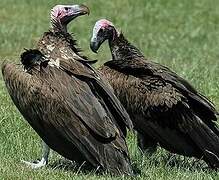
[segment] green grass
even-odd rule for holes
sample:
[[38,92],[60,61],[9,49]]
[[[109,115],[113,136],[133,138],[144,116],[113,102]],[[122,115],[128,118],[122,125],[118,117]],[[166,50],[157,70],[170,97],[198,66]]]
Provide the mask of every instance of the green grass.
[[[82,1],[76,0],[73,3],[84,3],[90,7],[91,15],[78,18],[69,26],[69,31],[74,33],[85,54],[94,59],[99,59],[98,66],[111,57],[106,43],[97,56],[89,50],[89,40],[91,36],[92,28],[96,20],[103,18],[107,18],[123,31],[126,37],[144,52],[147,57],[168,66],[189,81],[201,92],[213,101],[219,110],[219,4],[219,0],[195,0],[191,1],[185,0],[178,1],[174,0],[170,0],[166,1],[162,0],[128,0],[124,1],[114,0],[109,1],[97,0]],[[0,76],[0,125],[0,179],[98,179],[111,179],[110,175],[97,175],[93,172],[83,173],[74,168],[70,170],[65,168],[52,168],[52,166],[38,170],[32,170],[24,166],[20,161],[22,159],[29,160],[38,158],[40,154],[40,149],[39,138],[22,117],[11,101],[4,86],[1,74]],[[0,21],[0,57],[1,61],[6,59],[12,61],[18,62],[20,54],[24,48],[33,48],[43,32],[49,28],[49,10],[54,4],[69,3],[73,1],[53,0],[48,1],[42,0],[1,0]],[[143,173],[136,178],[143,179],[219,179],[219,173],[204,169],[198,166],[193,166],[191,161],[181,161],[172,166],[168,162],[168,153],[160,149],[156,154],[151,157],[144,157],[142,158],[136,147],[134,136],[130,136],[128,140],[131,156],[133,161]],[[53,152],[50,164],[51,165],[61,158]],[[121,177],[115,177],[112,179],[121,179]]]

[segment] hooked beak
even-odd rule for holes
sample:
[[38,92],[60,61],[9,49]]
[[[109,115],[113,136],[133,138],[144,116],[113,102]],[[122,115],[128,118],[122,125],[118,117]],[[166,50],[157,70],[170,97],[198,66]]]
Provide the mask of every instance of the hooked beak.
[[69,10],[65,16],[61,19],[61,21],[63,25],[67,25],[69,23],[74,19],[80,16],[87,14],[91,13],[90,12],[88,7],[84,5],[74,5],[70,6],[65,6],[69,8]]
[[90,12],[90,11],[88,7],[82,4],[83,5],[73,5],[71,9],[71,16],[75,17],[88,14],[89,16]]
[[91,41],[90,44],[90,49],[95,53],[97,53],[98,49],[99,49],[100,45],[97,41]]
[[99,33],[95,34],[94,33],[92,39],[91,37],[90,45],[90,49],[95,53],[97,53],[98,50],[103,43],[107,38],[104,36],[99,35]]

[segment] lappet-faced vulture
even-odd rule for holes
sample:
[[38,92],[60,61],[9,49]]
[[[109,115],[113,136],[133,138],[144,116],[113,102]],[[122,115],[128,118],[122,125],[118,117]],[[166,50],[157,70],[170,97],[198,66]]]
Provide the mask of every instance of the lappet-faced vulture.
[[21,55],[21,61],[24,67],[25,71],[18,66],[10,63],[5,63],[2,67],[2,71],[5,83],[9,93],[13,101],[23,116],[42,139],[44,141],[43,156],[41,160],[37,164],[25,162],[35,168],[43,166],[48,162],[49,147],[68,159],[75,161],[80,164],[85,162],[90,167],[103,169],[117,174],[121,173],[132,174],[129,155],[125,139],[127,128],[132,128],[132,123],[127,113],[119,101],[114,94],[112,88],[90,64],[88,60],[81,56],[75,44],[76,42],[71,35],[67,33],[67,25],[70,21],[78,16],[86,14],[90,11],[83,5],[74,5],[70,6],[56,5],[51,12],[52,30],[45,33],[38,44],[38,48],[33,50],[28,50]]
[[212,167],[219,168],[219,130],[215,122],[217,118],[216,116],[217,112],[215,108],[209,100],[195,89],[184,79],[179,76],[168,68],[164,66],[146,59],[143,54],[124,37],[122,33],[117,31],[112,22],[103,19],[96,22],[93,31],[93,35],[90,46],[95,53],[104,41],[108,40],[112,56],[112,60],[108,61],[102,66],[99,69],[106,77],[114,89],[115,93],[125,107],[133,122],[134,128],[138,133],[138,144],[142,150],[156,150],[157,142],[164,148],[172,152],[191,157],[202,158]]

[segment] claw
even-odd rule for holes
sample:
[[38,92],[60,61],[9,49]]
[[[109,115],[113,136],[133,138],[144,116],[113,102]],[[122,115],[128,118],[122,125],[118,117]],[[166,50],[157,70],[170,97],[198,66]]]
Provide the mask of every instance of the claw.
[[20,161],[25,164],[29,167],[33,169],[38,169],[43,167],[47,165],[47,161],[43,158],[39,161],[40,160],[37,160],[33,162],[30,162],[22,160]]
[[21,162],[25,164],[29,167],[33,169],[38,169],[43,167],[47,165],[49,156],[50,150],[49,146],[43,141],[42,142],[42,156],[41,160],[37,160],[32,162],[28,162],[28,161],[21,160]]

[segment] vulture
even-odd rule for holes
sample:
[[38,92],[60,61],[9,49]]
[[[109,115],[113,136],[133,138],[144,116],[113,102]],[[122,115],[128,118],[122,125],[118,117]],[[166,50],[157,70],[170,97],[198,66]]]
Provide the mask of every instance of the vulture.
[[149,60],[134,46],[116,29],[112,22],[103,19],[97,21],[93,29],[93,34],[91,39],[90,46],[93,52],[97,52],[102,43],[106,40],[108,40],[109,45],[112,56],[112,60],[107,62],[98,68],[110,83],[113,88],[115,93],[126,109],[130,116],[137,134],[138,145],[143,152],[155,152],[158,144],[162,147],[171,152],[190,157],[194,157],[202,159],[212,168],[219,168],[219,130],[216,122],[218,113],[212,103],[206,97],[201,94],[184,79],[168,68],[162,65]]
[[81,55],[72,36],[67,33],[67,24],[75,18],[81,15],[89,13],[89,9],[83,5],[57,5],[51,11],[51,21],[52,26],[51,30],[45,33],[35,49],[26,50],[21,56],[21,62],[23,67],[10,63],[5,62],[2,66],[2,73],[8,92],[19,111],[41,138],[43,141],[43,152],[42,159],[35,163],[23,161],[34,168],[42,167],[48,163],[49,150],[50,148],[57,152],[64,157],[75,162],[79,165],[86,164],[86,167],[103,170],[115,174],[132,174],[132,169],[127,146],[125,138],[127,133],[127,128],[132,129],[132,123],[128,114],[125,109],[115,95],[112,88],[102,76],[89,64],[94,63]]

